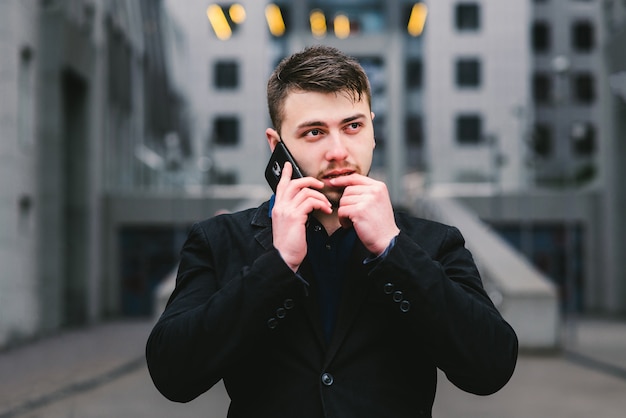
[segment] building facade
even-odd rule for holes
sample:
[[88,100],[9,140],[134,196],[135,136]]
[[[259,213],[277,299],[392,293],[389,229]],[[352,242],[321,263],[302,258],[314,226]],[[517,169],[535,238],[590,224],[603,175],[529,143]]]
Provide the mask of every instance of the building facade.
[[624,311],[624,300],[626,300],[626,260],[623,256],[623,248],[626,248],[626,223],[623,218],[626,211],[626,188],[623,181],[626,176],[626,166],[624,162],[626,158],[626,90],[626,55],[624,47],[626,43],[626,1],[608,0],[604,3],[604,22],[603,26],[606,30],[606,41],[602,49],[606,66],[606,81],[602,82],[606,110],[602,125],[606,127],[606,136],[602,164],[604,174],[605,194],[602,207],[603,211],[600,217],[607,241],[602,264],[606,265],[606,275],[612,279],[604,289],[609,310]]
[[527,153],[525,141],[528,122],[533,116],[529,93],[528,77],[532,63],[527,44],[531,5],[527,2],[504,2],[496,0],[466,1],[429,1],[428,27],[425,37],[426,98],[425,102],[429,167],[429,184],[434,188],[463,184],[476,184],[513,189],[527,186],[527,176],[524,162]]
[[[0,82],[5,100],[0,103],[0,121],[4,135],[0,148],[1,169],[0,206],[0,258],[3,268],[0,278],[0,346],[8,346],[37,335],[53,332],[63,327],[86,324],[119,312],[119,289],[108,280],[104,238],[107,194],[157,185],[167,176],[165,164],[170,132],[177,132],[182,155],[185,156],[185,131],[179,115],[184,114],[182,100],[170,81],[162,36],[169,21],[163,16],[160,2],[144,0],[138,2],[89,0],[61,1],[57,0],[29,1],[8,0],[0,3],[0,45],[5,57],[0,65]],[[147,168],[141,150],[150,149],[157,164]]]
[[428,192],[460,196],[557,282],[563,295],[575,309],[620,311],[624,304],[614,303],[611,291],[622,285],[619,274],[604,275],[611,270],[605,255],[613,226],[602,225],[604,200],[619,201],[606,179],[616,179],[615,165],[605,163],[615,157],[608,145],[614,142],[604,123],[607,101],[603,14],[619,15],[608,6],[617,2],[558,0],[502,2],[498,0],[396,1],[362,0],[299,0],[275,2],[195,2],[191,8],[172,0],[167,4],[187,29],[194,32],[194,79],[201,84],[196,88],[200,147],[208,158],[212,182],[227,184],[243,183],[264,184],[261,172],[269,153],[262,134],[269,124],[265,103],[265,82],[275,64],[283,57],[312,44],[321,43],[337,47],[360,60],[371,79],[374,96],[376,147],[373,175],[386,178],[393,200],[401,202],[407,174],[415,171],[425,178]]
[[602,15],[604,3],[600,1],[555,0],[533,2],[531,21],[530,46],[533,55],[532,84],[532,96],[535,114],[529,142],[532,153],[532,165],[535,183],[541,187],[578,187],[602,183],[603,170],[601,162],[606,155],[603,146],[606,142],[607,133],[603,131],[602,117],[604,100],[602,87],[605,61],[602,48],[605,37]]
[[417,173],[426,178],[429,192],[463,193],[463,201],[497,229],[575,298],[576,308],[613,313],[626,311],[626,269],[620,252],[625,240],[624,153],[626,78],[623,0],[503,2],[498,0],[419,1],[401,0],[295,0],[272,3],[249,0],[220,4],[207,0],[22,0],[0,1],[0,91],[0,122],[4,136],[0,149],[0,348],[67,326],[78,326],[110,316],[148,314],[152,290],[174,265],[188,223],[224,209],[234,209],[271,194],[261,173],[270,154],[264,133],[270,123],[264,98],[267,77],[280,59],[306,46],[320,43],[335,46],[358,59],[368,73],[374,96],[376,148],[372,175],[386,179],[393,200],[404,203],[406,174]]
[[36,268],[38,220],[35,212],[36,206],[37,181],[33,174],[37,166],[36,152],[37,112],[38,34],[32,20],[38,9],[38,0],[26,1],[5,1],[0,3],[0,49],[4,58],[0,62],[0,87],[3,99],[0,103],[0,124],[4,137],[0,144],[0,263],[3,267],[0,277],[0,347],[5,340],[16,339],[32,334],[38,329],[40,317],[37,307],[38,302]]
[[[193,77],[197,85],[193,92],[195,137],[210,169],[209,178],[212,183],[231,184],[264,184],[262,173],[270,153],[264,133],[270,122],[267,113],[265,90],[269,74],[280,59],[308,45],[322,43],[335,46],[360,60],[370,77],[374,93],[375,125],[377,144],[374,167],[390,180],[393,195],[400,198],[402,177],[405,171],[423,169],[425,162],[422,105],[422,46],[421,35],[426,15],[425,7],[414,9],[416,2],[404,0],[382,1],[378,0],[316,1],[300,0],[273,3],[248,0],[229,3],[215,3],[199,0],[184,3],[169,0],[167,6],[186,29],[194,52],[191,57]],[[415,29],[410,32],[407,24],[413,15]]]

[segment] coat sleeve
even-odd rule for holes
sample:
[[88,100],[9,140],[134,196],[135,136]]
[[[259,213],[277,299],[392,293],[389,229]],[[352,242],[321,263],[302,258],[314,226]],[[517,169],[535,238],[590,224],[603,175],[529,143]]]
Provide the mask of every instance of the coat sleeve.
[[[207,238],[207,233],[198,223],[192,229],[183,247],[175,288],[164,311],[149,336],[146,347],[146,356],[149,372],[156,387],[168,399],[180,402],[188,402],[203,393],[224,377],[224,372],[242,356],[246,347],[253,346],[256,339],[271,331],[268,322],[278,306],[282,306],[286,300],[302,293],[303,285],[286,265],[276,250],[271,248],[264,252],[249,266],[243,267],[240,272],[233,272],[231,277],[218,277],[216,270],[216,258],[220,257]],[[217,234],[223,236],[215,241],[225,243],[223,231],[213,231],[211,235]]]
[[371,272],[378,292],[393,300],[399,321],[405,321],[407,332],[423,344],[433,363],[444,372],[450,381],[462,390],[476,394],[485,395],[496,392],[506,384],[512,375],[517,361],[518,343],[514,330],[501,316],[484,290],[478,270],[460,232],[455,228],[436,224],[437,228],[425,232],[427,236],[424,246],[417,244],[420,238],[401,232],[388,256]]

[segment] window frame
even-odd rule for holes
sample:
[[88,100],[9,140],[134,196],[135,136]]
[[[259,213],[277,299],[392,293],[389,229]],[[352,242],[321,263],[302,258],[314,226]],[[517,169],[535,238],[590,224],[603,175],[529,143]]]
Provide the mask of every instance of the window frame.
[[457,31],[462,32],[475,32],[481,30],[481,11],[480,4],[476,2],[465,1],[456,3],[454,10],[454,26]]
[[482,60],[478,57],[471,57],[458,57],[455,62],[455,84],[458,88],[465,89],[479,89],[482,85]]
[[[454,126],[455,126],[455,143],[462,146],[475,146],[482,145],[485,143],[484,126],[484,116],[478,112],[464,112],[456,114]],[[465,135],[469,129],[475,131],[475,135]],[[467,124],[472,122],[477,125],[473,127]],[[462,126],[464,124],[467,126]]]
[[241,125],[240,116],[229,114],[227,115],[218,115],[214,117],[212,127],[212,144],[218,146],[231,147],[238,146],[241,141]]

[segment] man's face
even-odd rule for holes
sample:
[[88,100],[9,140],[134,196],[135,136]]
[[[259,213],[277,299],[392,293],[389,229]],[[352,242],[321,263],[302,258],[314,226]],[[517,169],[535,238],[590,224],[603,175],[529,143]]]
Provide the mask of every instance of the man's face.
[[[329,178],[355,173],[367,175],[371,167],[375,142],[373,128],[373,115],[367,102],[363,100],[354,102],[350,96],[342,92],[337,94],[295,91],[288,94],[284,106],[284,112],[281,133],[282,139],[296,160],[304,175],[314,177],[326,183],[322,191],[332,204],[336,206],[344,190],[330,186]],[[279,137],[276,131],[269,129],[267,135],[272,151]]]

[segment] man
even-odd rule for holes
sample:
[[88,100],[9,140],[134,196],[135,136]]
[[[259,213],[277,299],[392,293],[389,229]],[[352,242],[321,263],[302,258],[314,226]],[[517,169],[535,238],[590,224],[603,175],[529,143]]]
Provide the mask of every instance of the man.
[[512,376],[517,356],[517,337],[486,296],[476,267],[458,229],[394,212],[385,184],[368,177],[375,145],[369,83],[359,63],[332,48],[320,46],[305,49],[280,63],[268,82],[268,104],[273,127],[265,132],[271,149],[281,140],[289,148],[305,177],[291,180],[292,166],[286,163],[274,197],[258,208],[216,217],[194,225],[183,248],[176,288],[148,341],[146,353],[150,372],[156,386],[168,399],[185,402],[195,398],[223,379],[231,400],[228,417],[359,417],[430,417],[436,389],[436,368],[443,370],[449,380],[465,391],[485,395],[499,390]]

